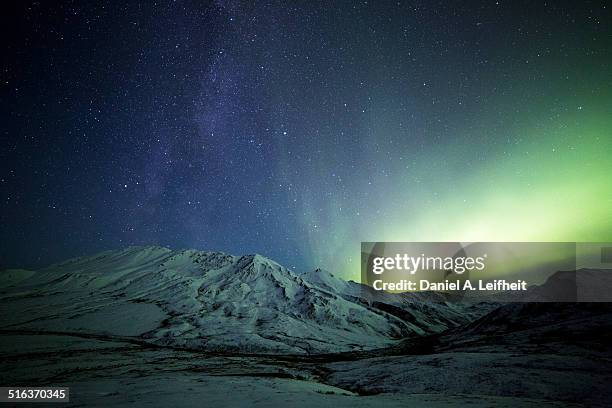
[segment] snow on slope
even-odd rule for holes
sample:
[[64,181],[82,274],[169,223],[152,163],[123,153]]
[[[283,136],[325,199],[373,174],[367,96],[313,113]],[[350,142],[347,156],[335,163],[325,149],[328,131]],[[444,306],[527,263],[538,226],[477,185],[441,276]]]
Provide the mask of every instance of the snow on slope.
[[612,400],[612,348],[612,303],[551,303],[512,303],[501,306],[476,321],[428,338],[412,340],[424,343],[423,351],[413,345],[406,348],[406,355],[380,357],[330,363],[326,368],[330,374],[326,380],[328,384],[362,394],[409,394],[434,393],[438,395],[476,395],[515,398],[513,406],[523,406],[524,399],[537,398],[549,401],[558,401],[567,407],[578,401],[579,406],[609,407]]
[[21,329],[92,333],[109,335],[134,336],[156,344],[223,352],[270,353],[324,353],[384,347],[402,338],[439,331],[466,321],[460,310],[443,302],[433,304],[414,297],[364,292],[363,285],[345,281],[317,271],[309,274],[297,275],[273,261],[259,255],[234,256],[221,253],[190,250],[175,251],[160,247],[131,247],[124,250],[108,251],[89,257],[76,258],[41,269],[30,275],[22,273],[17,280],[5,272],[0,274],[1,329]]
[[422,335],[440,332],[447,329],[467,323],[487,311],[472,305],[468,305],[456,302],[450,302],[446,295],[436,292],[418,292],[394,294],[375,290],[369,286],[350,281],[345,281],[322,269],[318,269],[305,273],[301,276],[316,286],[337,293],[346,300],[368,305],[396,316],[408,324],[414,332]]

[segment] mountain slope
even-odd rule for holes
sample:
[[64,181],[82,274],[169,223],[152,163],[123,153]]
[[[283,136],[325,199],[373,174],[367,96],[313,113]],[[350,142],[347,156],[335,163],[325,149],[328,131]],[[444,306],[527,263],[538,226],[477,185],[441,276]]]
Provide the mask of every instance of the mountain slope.
[[260,255],[234,256],[221,253],[190,250],[176,251],[160,247],[131,247],[124,250],[104,252],[94,256],[73,259],[38,270],[31,274],[21,272],[18,279],[5,271],[0,276],[0,300],[2,304],[3,329],[20,329],[73,332],[136,337],[155,344],[222,352],[259,353],[324,353],[384,347],[402,338],[440,331],[467,321],[461,310],[441,302],[434,304],[405,296],[374,293],[362,285],[315,273],[299,275]]
[[[430,336],[406,339],[392,356],[376,356],[359,360],[333,362],[326,367],[330,374],[326,380],[329,384],[363,394],[392,394],[404,393],[410,395],[433,393],[440,395],[474,395],[513,398],[511,406],[523,406],[525,399],[537,398],[547,401],[561,401],[563,406],[570,406],[609,407],[612,400],[612,348],[612,302],[550,302],[534,303],[520,302],[503,304],[470,323]],[[565,281],[574,281],[581,272],[560,272],[539,287],[540,293],[557,295],[559,287],[567,294]],[[605,287],[610,271],[598,270],[600,287]],[[587,271],[590,278],[594,278],[592,271]]]

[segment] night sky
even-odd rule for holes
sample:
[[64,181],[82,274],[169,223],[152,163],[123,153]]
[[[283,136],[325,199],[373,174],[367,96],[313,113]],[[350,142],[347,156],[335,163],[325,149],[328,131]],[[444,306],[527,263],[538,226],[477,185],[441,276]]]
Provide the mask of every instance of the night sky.
[[612,241],[612,16],[605,2],[490,1],[482,2],[257,2],[133,2],[125,6],[117,2],[17,2],[12,6],[3,3],[2,118],[2,148],[0,152],[0,266],[32,267],[103,250],[150,244],[245,254],[259,252],[297,271],[321,266],[350,279],[358,276],[360,241]]

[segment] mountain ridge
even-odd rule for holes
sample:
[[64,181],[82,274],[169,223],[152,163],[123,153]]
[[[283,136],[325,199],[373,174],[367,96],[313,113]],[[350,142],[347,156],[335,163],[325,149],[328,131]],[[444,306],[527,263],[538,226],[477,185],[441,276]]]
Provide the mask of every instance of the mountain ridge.
[[387,346],[404,338],[440,331],[466,321],[466,317],[455,307],[441,302],[435,306],[427,305],[415,295],[411,297],[372,292],[367,286],[354,282],[347,282],[321,270],[298,274],[270,259],[258,254],[238,256],[213,251],[175,250],[157,246],[132,247],[108,251],[89,256],[73,258],[37,270],[31,275],[17,281],[1,281],[0,295],[9,309],[23,299],[43,299],[48,308],[33,300],[26,303],[28,319],[19,319],[25,313],[14,313],[8,325],[13,328],[46,330],[53,326],[81,332],[102,332],[136,336],[156,344],[220,352],[256,352],[312,354],[372,349]]

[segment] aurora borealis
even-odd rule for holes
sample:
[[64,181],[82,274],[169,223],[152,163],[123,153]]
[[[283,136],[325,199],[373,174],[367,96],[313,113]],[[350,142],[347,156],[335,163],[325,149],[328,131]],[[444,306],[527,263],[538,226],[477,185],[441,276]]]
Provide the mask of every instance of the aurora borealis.
[[612,19],[606,2],[456,2],[267,3],[216,2],[203,4],[181,1],[154,5],[133,3],[120,7],[113,3],[60,5],[23,2],[4,14],[14,29],[8,40],[2,87],[4,149],[0,152],[1,264],[15,266],[39,265],[104,249],[147,244],[221,251],[238,254],[259,252],[299,271],[320,266],[349,279],[359,279],[360,241],[612,241]]

